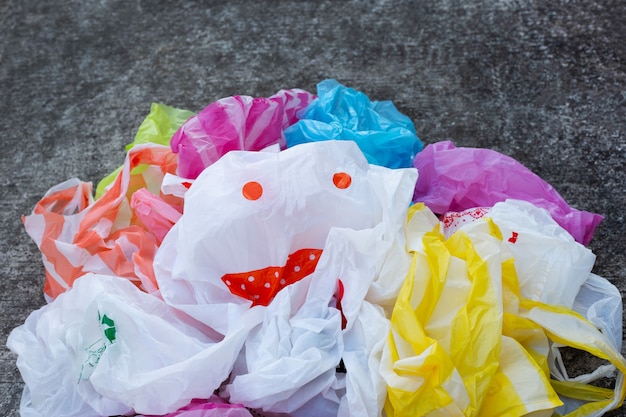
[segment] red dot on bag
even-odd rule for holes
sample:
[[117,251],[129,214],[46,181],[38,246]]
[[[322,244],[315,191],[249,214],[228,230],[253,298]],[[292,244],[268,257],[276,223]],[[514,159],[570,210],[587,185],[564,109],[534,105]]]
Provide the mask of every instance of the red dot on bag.
[[256,200],[260,198],[263,192],[263,189],[260,183],[254,181],[250,181],[245,184],[242,189],[242,193],[245,198],[249,200]]
[[333,177],[333,182],[337,188],[341,189],[345,189],[349,187],[351,185],[351,181],[352,181],[351,177],[348,173],[344,172],[338,172],[340,173],[335,173]]

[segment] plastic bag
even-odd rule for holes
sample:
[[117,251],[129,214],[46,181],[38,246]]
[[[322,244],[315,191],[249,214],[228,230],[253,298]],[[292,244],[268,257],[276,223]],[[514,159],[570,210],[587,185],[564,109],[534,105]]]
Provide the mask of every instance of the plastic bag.
[[[415,252],[412,268],[398,297],[391,320],[393,329],[384,350],[381,371],[387,382],[389,402],[385,410],[389,416],[417,415],[421,416],[434,415],[478,415],[492,381],[497,373],[502,346],[502,290],[499,252],[501,243],[482,230],[480,246],[473,245],[458,232],[446,241],[438,231],[438,221],[428,209],[414,212],[409,225],[408,249]],[[467,227],[489,227],[487,223],[476,222]]]
[[[390,245],[395,245],[405,258],[402,237],[406,208],[409,204],[416,177],[415,169],[394,170],[369,165],[355,144],[347,141],[327,141],[302,145],[279,152],[230,152],[202,172],[185,195],[185,212],[165,238],[155,257],[154,267],[161,294],[168,303],[182,310],[221,333],[226,333],[233,322],[240,320],[240,315],[252,305],[267,305],[281,289],[305,277],[314,270],[331,228],[340,227],[358,230],[373,228],[380,224]],[[380,279],[373,283],[368,297],[375,303],[391,305],[399,288],[399,282],[394,282],[388,274],[381,274]]]
[[31,214],[23,217],[25,229],[40,249],[46,271],[45,294],[51,300],[72,286],[74,280],[88,272],[113,275],[127,278],[146,291],[152,292],[157,290],[152,263],[158,244],[157,236],[164,234],[163,229],[155,230],[155,224],[141,222],[142,214],[131,209],[142,205],[134,194],[138,190],[145,189],[152,194],[151,200],[161,200],[161,206],[150,204],[157,211],[164,206],[163,217],[172,219],[171,210],[182,211],[182,199],[161,194],[160,187],[164,174],[176,170],[176,158],[169,148],[160,145],[144,144],[132,148],[127,155],[122,171],[102,197],[94,202],[91,196],[91,184],[72,179],[51,188],[38,203]]
[[227,377],[248,333],[263,318],[256,309],[249,310],[234,330],[224,338],[171,308],[154,296],[141,292],[128,281],[110,276],[88,274],[76,281],[73,289],[61,295],[53,302],[32,313],[23,325],[12,331],[7,344],[18,356],[17,363],[29,393],[29,401],[21,406],[33,415],[48,416],[105,416],[123,414],[133,410],[139,413],[159,415],[174,411],[196,398],[209,398]]
[[296,112],[306,106],[315,98],[312,94],[300,89],[281,90],[269,98],[253,98],[249,96],[234,96],[221,99],[209,105],[196,116],[190,118],[173,136],[171,142],[172,150],[179,155],[178,176],[194,179],[207,167],[231,150],[250,150],[257,151],[277,143],[284,147],[283,129],[297,121]]
[[[517,266],[506,243],[508,236],[502,234],[494,219],[484,218],[463,225],[447,239],[440,233],[437,218],[422,205],[415,205],[408,227],[408,249],[414,253],[414,260],[391,317],[392,329],[383,353],[381,372],[388,385],[387,415],[527,415],[550,415],[556,409],[573,416],[597,416],[620,405],[626,393],[623,382],[626,362],[610,340],[592,324],[571,310],[522,297],[516,270]],[[570,378],[557,350],[562,346],[569,346],[589,353],[609,362],[587,375]],[[589,384],[597,379],[614,376],[617,370],[615,389],[598,388]],[[550,379],[553,374],[557,381]]]
[[[289,286],[279,293],[266,310],[263,325],[252,331],[245,343],[245,364],[235,365],[234,379],[223,394],[232,402],[241,403],[252,408],[259,408],[266,412],[287,413],[292,416],[303,415],[300,409],[315,398],[318,404],[306,408],[315,415],[329,415],[323,412],[329,406],[323,398],[316,398],[321,393],[329,390],[335,378],[335,369],[339,365],[343,348],[343,340],[341,336],[341,313],[329,304],[336,289],[336,277],[326,281],[328,285],[325,294],[311,294],[318,299],[306,303],[311,280],[317,278],[311,276]],[[336,416],[337,403],[333,408]],[[327,296],[319,299],[320,295]]]
[[[160,244],[173,225],[179,220],[182,215],[182,206],[170,204],[160,197],[143,188],[136,191],[131,197],[130,206],[139,222],[156,238],[158,244]],[[175,200],[171,196],[167,196],[169,201]]]
[[441,214],[451,211],[457,212],[476,207],[489,207],[508,198],[528,201],[539,207],[548,210],[557,223],[569,232],[577,242],[587,245],[592,238],[595,229],[603,218],[601,215],[578,210],[569,206],[553,187],[512,158],[489,149],[455,148],[451,142],[445,141],[429,145],[415,157],[414,164],[420,174],[416,187],[414,201],[424,202],[434,213]]
[[[171,138],[181,125],[191,117],[195,115],[195,113],[185,110],[172,107],[159,103],[152,103],[149,113],[140,125],[132,143],[126,146],[126,151],[130,151],[135,145],[146,143],[151,143],[169,146]],[[95,198],[98,199],[103,195],[105,191],[115,180],[122,168],[122,166],[100,181],[96,188]]]
[[[611,339],[603,334],[598,328],[578,314],[566,309],[562,309],[540,303],[523,301],[520,315],[529,319],[543,328],[551,341],[550,362],[550,371],[553,378],[552,385],[565,404],[556,411],[562,415],[574,417],[583,416],[599,417],[608,411],[615,409],[621,406],[626,395],[626,386],[623,381],[626,373],[626,361],[619,351],[615,350]],[[565,346],[587,352],[595,357],[606,361],[606,365],[601,365],[592,372],[574,377],[570,377],[567,368],[561,359],[558,349]],[[602,388],[591,384],[604,378],[615,379],[615,388]]]
[[235,366],[231,383],[226,386],[225,394],[233,401],[268,412],[285,413],[291,416],[378,416],[383,406],[387,387],[378,373],[379,361],[385,336],[389,330],[389,322],[382,308],[365,300],[370,287],[383,270],[395,269],[395,277],[400,283],[408,265],[404,263],[383,266],[389,258],[387,249],[396,250],[390,246],[379,244],[384,240],[379,228],[358,231],[336,228],[331,230],[318,266],[313,274],[280,292],[266,310],[263,325],[253,330],[245,344],[245,356],[239,366]]
[[621,297],[616,289],[603,278],[590,274],[596,257],[589,249],[576,242],[570,234],[555,222],[547,211],[525,201],[508,199],[504,202],[497,203],[491,208],[472,208],[459,213],[455,212],[444,213],[442,223],[444,236],[448,237],[468,224],[482,218],[491,218],[498,226],[504,238],[502,243],[513,257],[522,297],[548,304],[564,306],[576,310],[598,325],[606,329],[607,334],[615,335],[621,346]]
[[582,315],[596,326],[612,343],[613,348],[617,351],[621,353],[622,343],[622,337],[623,307],[622,296],[619,290],[606,279],[592,273],[582,286],[575,299],[572,309]]
[[214,395],[207,400],[194,400],[188,405],[180,409],[173,413],[162,416],[137,415],[134,417],[252,417],[252,415],[246,408],[239,404],[229,404],[223,401],[220,397]]
[[596,258],[592,251],[574,240],[570,234],[555,222],[547,211],[527,202],[518,200],[507,200],[504,202],[495,204],[486,216],[492,219],[498,226],[503,236],[503,243],[513,256],[522,297],[548,304],[560,305],[571,309],[582,285],[589,277]]
[[289,147],[299,144],[332,139],[341,140],[350,140],[356,142],[366,157],[369,163],[394,168],[406,168],[412,166],[413,156],[422,149],[423,145],[417,136],[412,120],[398,111],[391,101],[371,102],[365,94],[344,86],[332,79],[321,81],[317,86],[318,98],[298,114],[299,121],[285,130],[284,134]]

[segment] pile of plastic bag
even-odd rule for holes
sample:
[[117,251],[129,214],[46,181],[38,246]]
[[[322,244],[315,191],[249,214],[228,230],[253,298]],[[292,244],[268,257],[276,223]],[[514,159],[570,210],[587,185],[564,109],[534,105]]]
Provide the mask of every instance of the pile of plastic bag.
[[[123,166],[101,181],[93,197],[91,184],[73,178],[50,189],[22,222],[41,251],[46,273],[44,292],[48,304],[33,313],[7,339],[25,383],[21,406],[22,416],[280,416],[598,416],[621,405],[626,394],[626,361],[622,356],[622,302],[620,293],[607,280],[592,273],[595,256],[587,247],[602,216],[570,207],[552,187],[512,158],[488,149],[457,148],[449,141],[423,146],[411,121],[389,101],[372,103],[366,95],[328,79],[318,85],[317,96],[299,89],[283,90],[268,98],[237,96],[221,99],[196,114],[155,103],[128,148]],[[588,369],[573,369],[562,353],[573,349],[588,360]]]

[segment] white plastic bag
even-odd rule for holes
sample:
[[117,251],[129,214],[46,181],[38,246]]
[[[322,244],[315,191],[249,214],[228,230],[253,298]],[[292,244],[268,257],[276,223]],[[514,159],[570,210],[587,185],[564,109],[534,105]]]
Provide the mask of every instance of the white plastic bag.
[[582,285],[588,278],[596,258],[593,252],[578,242],[552,218],[549,212],[528,202],[519,200],[506,200],[505,202],[497,203],[491,208],[486,216],[492,218],[499,228],[503,236],[502,242],[511,252],[515,260],[515,267],[519,282],[522,297],[548,304],[559,305],[571,308]]
[[[330,229],[337,226],[361,231],[385,223],[385,244],[397,247],[397,262],[408,262],[402,239],[402,229],[417,175],[414,169],[393,170],[369,165],[356,145],[348,141],[326,141],[295,146],[279,153],[232,151],[202,172],[185,195],[185,210],[182,217],[165,238],[155,257],[154,269],[161,293],[167,303],[180,309],[224,335],[251,305],[267,305],[281,289],[307,276],[314,270]],[[380,280],[373,283],[369,296],[372,301],[391,305],[400,285],[386,279],[389,274],[381,274]]]
[[[378,416],[383,406],[387,387],[378,372],[380,356],[389,325],[383,309],[365,300],[369,288],[381,271],[382,259],[387,258],[387,252],[380,249],[380,230],[375,228],[367,230],[332,229],[317,268],[313,274],[281,291],[267,308],[263,325],[252,331],[245,345],[245,354],[240,365],[235,367],[234,376],[225,393],[231,401],[268,412],[285,413],[291,416]],[[406,270],[403,264],[396,264],[396,279],[401,282]]]
[[575,241],[573,237],[553,219],[548,211],[525,201],[509,199],[488,208],[480,207],[469,209],[459,213],[451,212],[445,214],[442,223],[444,234],[448,238],[457,231],[463,229],[481,218],[492,218],[503,235],[502,243],[504,250],[508,250],[515,259],[515,266],[520,286],[521,295],[526,298],[550,304],[560,305],[571,308],[582,285],[588,278],[595,261],[595,256],[590,249]]
[[443,222],[444,233],[448,237],[458,230],[483,217],[493,218],[503,235],[502,244],[514,258],[516,272],[520,286],[521,296],[548,304],[565,306],[581,314],[596,325],[605,335],[611,339],[617,351],[621,351],[622,337],[622,298],[617,288],[605,279],[591,273],[595,258],[591,250],[576,242],[570,234],[555,222],[547,211],[524,201],[510,199],[488,208],[473,208],[460,213],[446,213]]
[[23,413],[42,416],[105,416],[123,414],[134,409],[137,413],[160,414],[174,411],[190,402],[194,398],[209,398],[227,377],[247,334],[261,319],[257,309],[250,310],[234,331],[223,339],[202,325],[168,306],[156,297],[139,291],[130,281],[109,276],[89,274],[76,280],[74,287],[51,303],[32,313],[24,324],[11,333],[7,345],[19,355],[17,363],[28,390],[22,405]]
[[584,316],[591,322],[597,326],[602,332],[612,343],[615,350],[621,351],[622,341],[623,303],[620,291],[606,279],[597,275],[592,273],[582,286],[574,301],[573,310]]

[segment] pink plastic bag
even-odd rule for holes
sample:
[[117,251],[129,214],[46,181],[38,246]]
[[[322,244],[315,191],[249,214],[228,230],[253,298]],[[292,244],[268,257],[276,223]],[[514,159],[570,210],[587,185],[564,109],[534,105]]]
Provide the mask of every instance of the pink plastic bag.
[[[167,233],[182,215],[182,205],[178,206],[170,204],[161,197],[154,194],[144,188],[137,191],[132,195],[130,205],[133,210],[135,215],[143,224],[156,238],[160,244]],[[168,196],[171,201],[172,197]]]
[[269,98],[253,98],[249,96],[234,96],[221,99],[209,105],[196,116],[190,118],[174,135],[171,140],[171,148],[179,157],[178,175],[187,178],[194,179],[207,167],[231,150],[248,150],[257,151],[277,143],[284,147],[285,143],[283,130],[297,121],[296,113],[315,99],[314,95],[298,88],[288,90],[281,90]]
[[601,215],[575,209],[569,206],[553,187],[514,159],[489,149],[469,148],[456,148],[450,140],[429,145],[415,157],[414,166],[418,169],[419,175],[413,200],[425,203],[434,213],[443,214],[450,211],[457,212],[476,207],[489,207],[508,198],[528,201],[539,207],[548,210],[556,222],[569,232],[578,242],[587,245],[590,241],[597,226],[603,218]]
[[[213,395],[209,400],[194,400],[188,405],[176,411],[176,412],[165,415],[162,417],[252,417],[252,415],[243,405],[237,404],[231,404],[227,403],[217,396]],[[159,416],[147,415],[138,415],[134,417],[157,417]]]

